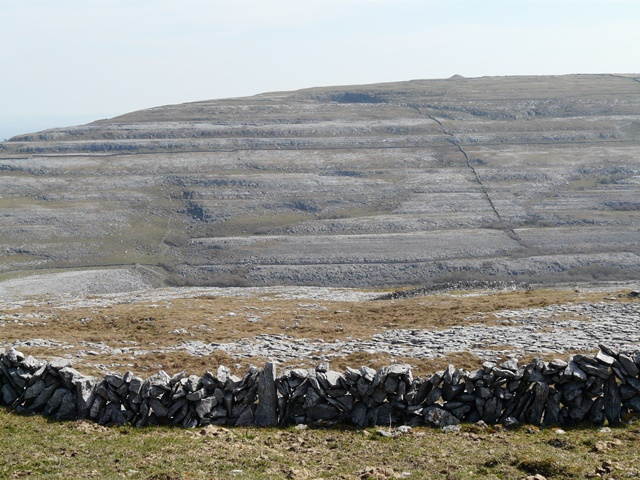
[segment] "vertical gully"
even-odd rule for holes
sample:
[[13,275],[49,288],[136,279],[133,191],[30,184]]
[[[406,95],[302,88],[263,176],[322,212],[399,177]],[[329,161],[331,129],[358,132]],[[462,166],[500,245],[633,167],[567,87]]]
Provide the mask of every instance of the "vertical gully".
[[509,237],[518,242],[521,246],[526,248],[527,246],[515,231],[505,222],[496,208],[492,200],[486,187],[482,181],[476,170],[471,163],[468,155],[459,142],[455,135],[444,127],[441,121],[429,114],[422,112],[419,107],[411,106],[418,114],[427,118],[438,124],[443,133],[450,137],[451,142],[459,151],[463,156],[469,170],[473,173],[474,177],[490,206],[503,230],[507,233]]

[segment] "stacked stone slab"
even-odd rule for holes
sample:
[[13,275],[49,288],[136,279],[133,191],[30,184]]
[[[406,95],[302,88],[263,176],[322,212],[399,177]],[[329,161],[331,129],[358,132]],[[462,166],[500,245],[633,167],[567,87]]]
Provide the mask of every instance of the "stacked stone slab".
[[163,422],[190,427],[211,424],[254,425],[259,369],[252,368],[242,379],[230,374],[228,368],[220,366],[215,375],[209,372],[200,377],[182,372],[171,377],[162,371],[146,379],[138,377],[129,372],[125,374],[109,373],[99,380],[94,377],[84,376],[72,368],[67,360],[58,360],[51,362],[39,361],[13,349],[6,353],[0,349],[0,381],[3,403],[17,410],[51,415],[60,420],[81,419],[91,419],[103,425],[111,423],[118,425],[128,423],[138,426]]
[[375,424],[404,423],[409,399],[413,396],[414,381],[409,366],[398,364],[376,370],[366,367],[358,369],[348,368],[344,374],[329,370],[324,364],[313,370],[296,369],[286,372],[276,383],[280,395],[279,400],[280,424],[320,422],[351,422],[360,426]]
[[0,378],[3,403],[21,411],[34,412],[52,416],[60,420],[74,419],[86,414],[86,402],[92,393],[95,380],[91,377],[85,377],[71,367],[68,360],[58,360],[51,362],[40,361],[30,356],[26,357],[20,352],[12,349],[7,353],[0,349]]
[[144,380],[128,372],[123,376],[116,374],[108,374],[95,385],[94,398],[90,408],[89,416],[101,424],[113,423],[118,425],[128,423],[138,426],[161,423],[171,423],[187,427],[212,424],[250,425],[254,424],[255,403],[258,386],[257,378],[259,373],[254,367],[242,379],[230,374],[228,367],[220,366],[215,374],[207,372],[201,377],[194,375],[187,376],[184,371],[170,377],[164,370]]
[[163,370],[145,380],[129,372],[123,374],[109,373],[100,379],[83,375],[71,367],[69,360],[41,361],[17,351],[0,349],[0,402],[18,411],[40,413],[60,420],[91,419],[101,424],[131,424],[137,426],[162,423],[193,427],[207,425],[264,426],[317,423],[325,424],[350,423],[361,427],[375,425],[426,425],[440,427],[481,420],[487,423],[561,425],[589,422],[596,425],[615,425],[633,415],[640,416],[640,350],[622,353],[601,344],[597,355],[574,355],[565,360],[543,361],[537,358],[523,366],[514,359],[498,364],[487,361],[480,370],[468,371],[450,366],[425,378],[414,379],[409,365],[396,364],[376,370],[367,367],[349,368],[343,373],[330,370],[327,364],[313,369],[288,369],[278,378],[275,364],[268,362],[263,370],[252,367],[243,378],[231,374],[228,368],[220,366],[215,373],[207,372],[200,377],[182,372],[169,377]]

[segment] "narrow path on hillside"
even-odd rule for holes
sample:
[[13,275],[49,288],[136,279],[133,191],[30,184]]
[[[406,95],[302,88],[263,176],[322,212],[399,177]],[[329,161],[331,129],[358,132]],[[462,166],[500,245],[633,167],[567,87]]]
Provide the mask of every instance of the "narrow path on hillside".
[[460,143],[455,134],[446,129],[442,122],[438,119],[429,114],[422,112],[419,107],[411,106],[418,114],[427,118],[438,124],[444,134],[450,137],[451,141],[463,156],[468,168],[473,174],[492,210],[496,216],[503,229],[509,236],[511,238],[519,243],[523,247],[527,248],[527,246],[519,236],[503,219],[496,207],[487,189],[478,173],[471,163],[468,155]]

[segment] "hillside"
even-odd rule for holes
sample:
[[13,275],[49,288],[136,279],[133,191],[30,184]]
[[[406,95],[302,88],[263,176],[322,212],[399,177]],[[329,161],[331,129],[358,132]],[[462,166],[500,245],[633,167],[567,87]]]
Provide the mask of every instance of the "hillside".
[[415,284],[465,278],[505,278],[544,281],[639,278],[640,274],[640,75],[573,75],[549,77],[495,77],[424,80],[372,85],[318,88],[152,108],[85,125],[17,136],[0,145],[0,278],[55,269],[122,267],[143,273],[157,283],[229,285],[290,285],[373,286]]

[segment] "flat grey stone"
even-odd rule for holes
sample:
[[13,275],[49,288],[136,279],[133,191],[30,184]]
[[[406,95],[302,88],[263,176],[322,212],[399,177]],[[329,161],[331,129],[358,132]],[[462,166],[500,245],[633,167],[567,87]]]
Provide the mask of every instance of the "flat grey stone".
[[96,397],[95,388],[97,381],[94,377],[83,377],[76,380],[75,384],[76,388],[77,414],[79,418],[86,418],[89,414],[91,406]]
[[19,364],[24,368],[30,370],[35,370],[41,367],[45,362],[38,360],[32,356],[28,356]]
[[166,417],[168,413],[168,409],[159,399],[153,398],[149,398],[148,401],[149,406],[150,406],[154,413],[160,417]]
[[204,388],[205,388],[210,391],[212,391],[216,388],[217,384],[217,382],[216,378],[211,372],[207,371],[201,378],[200,380]]
[[120,388],[123,385],[124,381],[121,375],[116,373],[108,373],[102,378],[110,385],[116,389]]
[[492,374],[499,378],[501,378],[512,379],[516,377],[516,373],[512,370],[498,367],[496,367],[492,370]]
[[432,406],[424,409],[424,420],[426,424],[430,426],[439,428],[444,427],[450,425],[456,425],[460,423],[460,420],[449,412],[441,408],[436,406]]
[[336,420],[339,418],[339,412],[337,408],[333,406],[328,404],[323,403],[314,406],[306,410],[307,417],[313,420],[323,420],[327,421]]
[[69,391],[66,387],[61,387],[57,388],[51,397],[48,401],[43,411],[44,415],[49,415],[55,413],[59,408],[63,400]]
[[570,361],[567,366],[564,372],[565,375],[572,376],[579,380],[586,381],[588,375],[580,368],[576,362]]
[[130,380],[129,385],[129,390],[132,394],[137,395],[139,395],[141,391],[144,380],[139,377],[135,376]]
[[628,374],[633,377],[637,377],[640,373],[640,369],[637,366],[634,361],[631,357],[624,354],[619,354],[618,359],[620,363]]
[[44,407],[57,389],[61,386],[61,382],[57,382],[50,385],[43,390],[35,399],[29,407],[29,410],[36,411]]
[[309,389],[306,394],[304,404],[301,408],[308,409],[322,402],[322,398],[315,389]]
[[187,379],[184,385],[184,387],[187,391],[188,392],[194,392],[197,390],[200,383],[200,377],[199,377],[195,375],[190,375]]
[[363,366],[359,369],[363,379],[369,382],[372,382],[375,377],[377,371],[369,367]]
[[293,369],[288,372],[292,377],[295,377],[301,379],[305,379],[307,378],[309,374],[308,370],[300,368],[296,368],[298,369]]
[[640,395],[636,395],[628,400],[626,403],[635,413],[640,413]]
[[209,414],[212,409],[217,405],[217,400],[213,397],[208,397],[199,400],[196,405],[196,413],[200,419],[204,418],[205,416]]
[[220,365],[217,370],[216,377],[216,378],[220,385],[225,385],[230,374],[230,370],[228,367]]
[[61,402],[60,406],[55,416],[56,420],[71,420],[76,418],[77,409],[76,408],[76,398],[75,394],[71,391],[67,391]]
[[26,401],[32,399],[36,398],[46,387],[44,380],[40,379],[33,384],[24,391],[23,399]]
[[97,419],[101,417],[104,409],[106,405],[107,401],[104,397],[98,395],[95,398],[90,409],[89,414],[90,418]]
[[82,378],[82,374],[76,370],[71,367],[65,367],[57,371],[64,384],[68,389],[73,389],[75,388],[74,384],[76,380]]
[[200,388],[202,389],[199,389],[194,392],[189,393],[186,395],[186,399],[190,401],[198,401],[207,397],[208,393],[206,389],[204,388]]
[[184,370],[172,376],[169,382],[170,386],[174,386],[176,384],[181,380],[186,377],[186,371]]
[[514,357],[506,361],[499,365],[503,368],[514,371],[514,372],[518,370],[518,362],[517,358]]
[[612,366],[616,360],[615,358],[609,355],[608,355],[601,350],[596,354],[595,359],[599,362],[607,366]]
[[188,402],[185,397],[173,402],[173,403],[169,408],[167,412],[167,417],[171,418],[175,415],[183,408],[188,408]]
[[56,358],[48,363],[48,366],[50,370],[57,371],[61,369],[66,367],[70,367],[73,363],[68,359],[60,358]]
[[250,426],[254,424],[254,416],[252,406],[248,405],[244,409],[236,421],[235,426],[239,427],[243,427]]
[[407,364],[393,364],[388,367],[388,374],[391,375],[405,376],[411,375],[411,370],[412,372],[411,366]]
[[324,377],[326,380],[328,389],[334,389],[338,388],[342,385],[343,379],[342,375],[335,371],[330,370],[325,373]]
[[16,367],[18,368],[13,368],[9,369],[9,376],[17,388],[21,389],[25,388],[28,383],[32,378],[32,374],[25,370],[20,367]]

